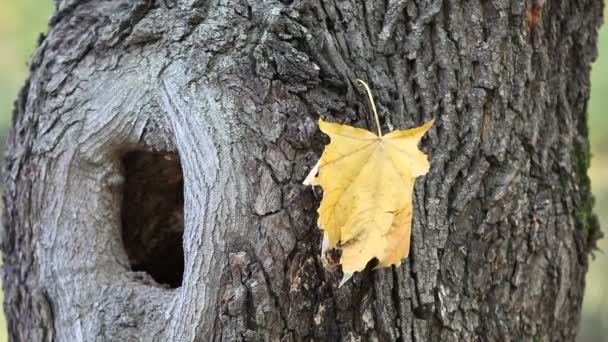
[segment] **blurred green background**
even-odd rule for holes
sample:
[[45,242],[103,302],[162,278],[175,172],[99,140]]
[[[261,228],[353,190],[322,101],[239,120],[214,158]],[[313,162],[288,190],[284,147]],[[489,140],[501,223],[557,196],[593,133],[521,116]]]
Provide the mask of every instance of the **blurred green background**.
[[[12,111],[13,102],[27,74],[27,63],[41,31],[45,33],[48,18],[53,8],[50,0],[31,0],[9,1],[0,2],[0,50],[2,54],[0,61],[0,138],[2,143],[5,141]],[[608,225],[608,132],[608,61],[608,25],[600,29],[599,58],[592,69],[592,89],[589,107],[589,123],[593,157],[591,167],[589,171],[596,200],[595,212],[600,216],[600,222],[606,232]],[[604,239],[599,242],[600,250],[591,264],[591,269],[587,276],[587,285],[583,309],[582,323],[578,341],[583,342],[608,341],[608,254],[602,251],[608,251],[608,239]],[[0,342],[6,341],[6,326],[3,314],[0,312]],[[604,16],[608,15],[608,7]]]

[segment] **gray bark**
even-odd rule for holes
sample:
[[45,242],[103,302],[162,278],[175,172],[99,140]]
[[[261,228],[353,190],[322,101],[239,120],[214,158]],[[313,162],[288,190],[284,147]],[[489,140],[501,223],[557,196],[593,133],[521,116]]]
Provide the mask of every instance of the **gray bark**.
[[[586,173],[588,154],[586,119],[590,66],[596,55],[596,32],[601,20],[602,0],[540,1],[495,0],[489,1],[423,0],[356,1],[319,0],[271,1],[248,0],[112,1],[56,0],[57,10],[31,61],[31,75],[18,99],[5,160],[3,249],[5,309],[12,341],[459,341],[573,341],[577,331],[589,255],[599,234]],[[321,197],[301,183],[328,140],[316,129],[317,118],[364,127],[374,127],[364,95],[354,79],[367,79],[375,93],[384,130],[412,127],[434,117],[438,120],[420,146],[431,157],[431,171],[416,183],[411,255],[400,267],[362,272],[338,289],[341,273],[325,271],[319,259],[320,239],[315,210]]]

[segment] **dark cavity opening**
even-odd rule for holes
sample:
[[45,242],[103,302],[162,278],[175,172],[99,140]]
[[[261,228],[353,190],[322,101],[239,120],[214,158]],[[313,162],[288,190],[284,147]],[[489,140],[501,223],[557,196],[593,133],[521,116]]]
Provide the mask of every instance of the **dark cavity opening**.
[[175,288],[181,286],[184,267],[183,238],[184,227],[183,192],[183,180],[181,166],[178,154],[170,152],[138,151],[127,152],[122,159],[125,175],[125,181],[122,208],[122,237],[132,270],[147,272],[156,282]]

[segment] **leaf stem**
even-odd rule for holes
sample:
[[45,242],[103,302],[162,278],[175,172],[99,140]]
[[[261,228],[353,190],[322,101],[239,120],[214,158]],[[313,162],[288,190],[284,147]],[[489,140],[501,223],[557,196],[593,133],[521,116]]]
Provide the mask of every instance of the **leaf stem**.
[[367,93],[370,101],[374,116],[377,128],[378,136],[382,138],[382,133],[380,123],[375,104],[372,94],[371,90],[366,82],[360,79],[357,79],[357,83],[358,82],[363,85],[366,90]]

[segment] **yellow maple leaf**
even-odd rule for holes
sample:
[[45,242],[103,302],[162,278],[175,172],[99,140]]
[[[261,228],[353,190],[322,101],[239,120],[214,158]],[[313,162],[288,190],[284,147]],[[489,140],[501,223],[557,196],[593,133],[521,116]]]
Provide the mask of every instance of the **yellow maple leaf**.
[[378,130],[377,135],[363,129],[319,120],[320,130],[330,137],[331,141],[325,148],[321,158],[305,180],[304,184],[322,186],[324,193],[318,212],[318,225],[324,230],[323,257],[328,250],[338,248],[342,252],[339,263],[344,273],[343,284],[354,272],[363,270],[371,259],[377,258],[379,262],[378,267],[386,267],[399,264],[409,255],[412,215],[412,201],[415,178],[427,173],[430,166],[426,155],[419,150],[417,146],[422,137],[433,124],[432,120],[419,127],[406,130],[397,130],[385,135],[381,134],[379,122],[371,93],[366,83],[359,80],[366,88],[376,119]]

